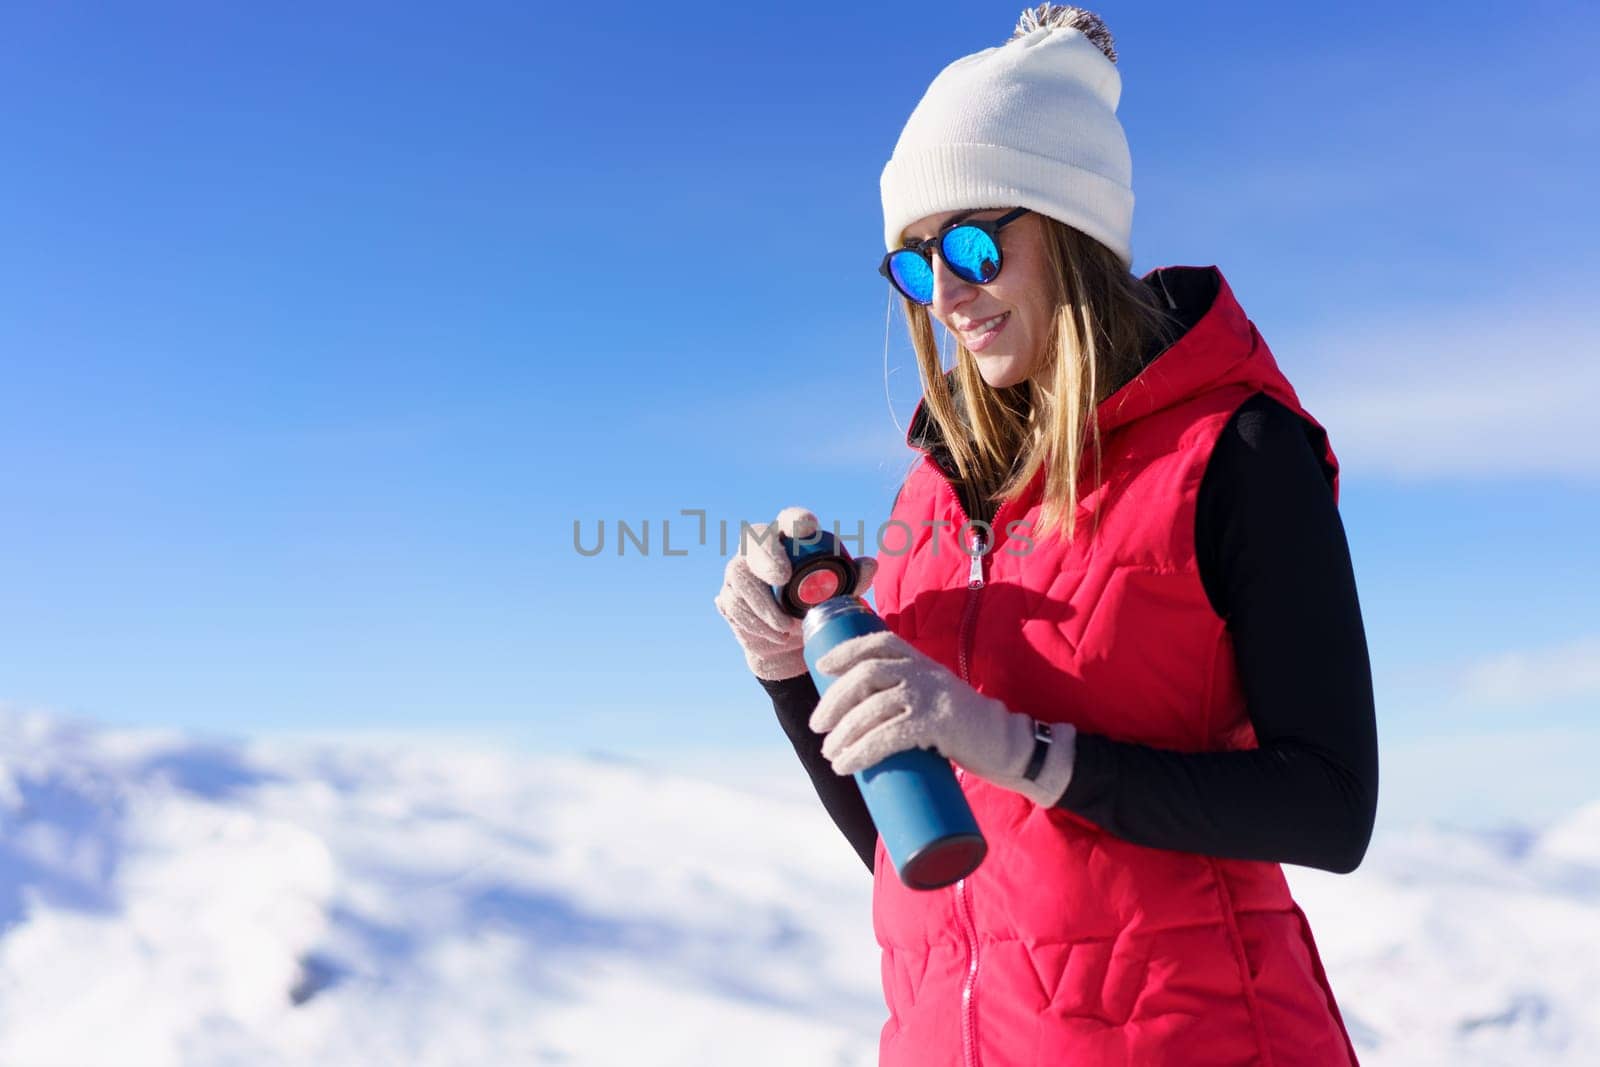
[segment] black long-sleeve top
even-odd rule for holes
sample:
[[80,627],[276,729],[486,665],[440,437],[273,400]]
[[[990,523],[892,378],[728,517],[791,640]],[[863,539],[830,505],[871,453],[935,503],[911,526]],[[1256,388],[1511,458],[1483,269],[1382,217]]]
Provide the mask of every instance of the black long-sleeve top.
[[[1137,844],[1231,858],[1284,862],[1347,873],[1360,865],[1375,819],[1378,773],[1375,709],[1369,657],[1348,545],[1311,424],[1262,392],[1239,407],[1217,442],[1199,489],[1196,522],[1197,563],[1207,596],[1231,634],[1247,708],[1260,748],[1225,752],[1179,752],[1078,732],[1073,777],[1057,804]],[[826,810],[871,871],[877,835],[854,777],[836,775],[821,753],[822,738],[807,723],[820,698],[809,673],[781,681],[761,681]]]

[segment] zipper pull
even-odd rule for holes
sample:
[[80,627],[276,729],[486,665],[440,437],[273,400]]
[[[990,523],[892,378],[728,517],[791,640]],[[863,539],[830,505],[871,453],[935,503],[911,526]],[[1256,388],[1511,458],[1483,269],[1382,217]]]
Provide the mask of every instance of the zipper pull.
[[970,561],[969,578],[969,589],[980,589],[984,584],[982,569],[983,558],[987,548],[986,542],[981,533],[973,532],[973,554]]

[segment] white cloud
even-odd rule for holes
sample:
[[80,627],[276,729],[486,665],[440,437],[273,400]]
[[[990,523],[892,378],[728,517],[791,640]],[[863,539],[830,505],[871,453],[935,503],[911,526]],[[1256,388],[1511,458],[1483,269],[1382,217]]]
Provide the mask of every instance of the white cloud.
[[1592,635],[1553,647],[1509,652],[1470,667],[1460,685],[1461,696],[1475,701],[1524,705],[1572,697],[1600,696],[1600,635]]
[[9,1064],[418,1064],[492,1063],[865,1065],[873,1061],[882,1009],[870,919],[870,878],[811,796],[736,789],[619,761],[533,756],[426,735],[312,740],[201,741],[169,731],[120,730],[0,706],[0,1061]]
[[1600,727],[1589,725],[1528,725],[1516,716],[1507,716],[1495,727],[1463,732],[1453,723],[1451,732],[1436,730],[1420,735],[1379,724],[1379,828],[1395,828],[1426,820],[1442,820],[1456,825],[1487,828],[1514,822],[1547,822],[1600,795],[1593,768],[1593,755],[1600,744]]
[[1600,349],[1594,316],[1578,303],[1561,300],[1538,303],[1511,300],[1500,306],[1421,308],[1402,321],[1363,319],[1334,332],[1282,342],[1267,339],[1277,353],[1311,365],[1307,372],[1292,374],[1304,405],[1328,428],[1340,462],[1409,478],[1541,475],[1600,482],[1600,449],[1593,448],[1591,424],[1600,405]]
[[[432,736],[227,742],[165,731],[109,730],[85,721],[0,711],[0,974],[0,1060],[8,1064],[455,1064],[463,1062],[835,1065],[873,1064],[884,1012],[867,874],[822,811],[789,752],[725,751],[691,762],[536,756]],[[1392,785],[1483,793],[1491,780],[1511,794],[1501,763],[1535,766],[1552,744],[1576,766],[1594,748],[1593,737],[1512,734],[1468,744],[1414,746],[1387,763],[1379,831],[1359,871],[1345,876],[1289,865],[1284,872],[1307,915],[1363,1064],[1581,1063],[1600,1037],[1591,1001],[1600,976],[1600,804],[1569,804],[1545,826],[1499,825],[1486,830],[1393,820]]]

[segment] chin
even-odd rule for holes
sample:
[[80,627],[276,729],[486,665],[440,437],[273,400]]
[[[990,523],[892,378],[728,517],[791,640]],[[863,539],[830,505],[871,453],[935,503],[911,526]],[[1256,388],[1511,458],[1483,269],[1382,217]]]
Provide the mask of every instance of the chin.
[[1010,387],[1023,381],[1027,376],[1028,362],[1016,356],[984,353],[976,353],[972,355],[976,362],[980,375],[989,387],[997,389]]

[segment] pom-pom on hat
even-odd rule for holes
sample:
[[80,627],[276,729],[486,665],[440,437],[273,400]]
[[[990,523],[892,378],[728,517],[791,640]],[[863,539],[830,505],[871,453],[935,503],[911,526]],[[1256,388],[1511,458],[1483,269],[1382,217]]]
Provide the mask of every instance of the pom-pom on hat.
[[1024,11],[1009,41],[952,61],[934,78],[905,125],[880,179],[886,250],[901,248],[901,230],[924,216],[957,210],[1025,206],[1076,228],[1110,248],[1131,269],[1132,190],[1130,149],[1116,112],[1121,88],[1112,36],[1098,16],[1081,8],[1046,3]]

